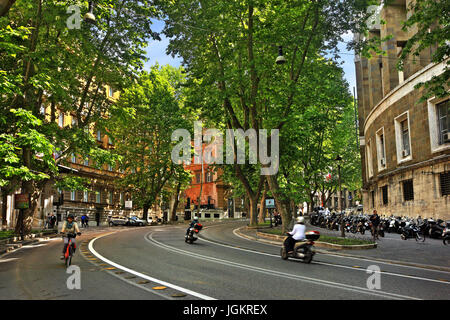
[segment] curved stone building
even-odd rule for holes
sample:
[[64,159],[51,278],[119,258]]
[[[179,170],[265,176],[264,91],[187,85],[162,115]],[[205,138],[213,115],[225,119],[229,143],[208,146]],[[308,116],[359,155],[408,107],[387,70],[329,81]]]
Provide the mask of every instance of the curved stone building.
[[357,56],[355,60],[359,117],[360,148],[363,164],[363,195],[364,211],[368,213],[375,209],[382,215],[390,215],[431,217],[450,220],[450,98],[438,99],[432,98],[425,102],[419,102],[424,90],[414,88],[418,83],[430,80],[433,76],[443,72],[444,64],[431,64],[431,57],[435,48],[431,47],[423,51],[414,61],[412,57],[406,62],[403,72],[399,72],[396,67],[399,55],[406,42],[413,35],[414,29],[407,32],[402,31],[402,21],[407,20],[410,0],[397,0],[394,5],[384,6],[379,13],[386,24],[375,24],[368,37],[394,35],[391,39],[383,43],[383,49],[387,54],[367,59]]

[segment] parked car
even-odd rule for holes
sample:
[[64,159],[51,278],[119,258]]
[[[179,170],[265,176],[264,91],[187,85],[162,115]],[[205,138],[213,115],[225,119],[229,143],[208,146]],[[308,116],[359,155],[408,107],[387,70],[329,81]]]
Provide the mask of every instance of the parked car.
[[121,216],[112,216],[109,221],[109,225],[115,226],[122,225],[127,225],[128,219],[127,217]]
[[143,220],[136,216],[131,216],[133,217],[128,218],[127,225],[132,226],[143,226],[148,224],[147,221]]

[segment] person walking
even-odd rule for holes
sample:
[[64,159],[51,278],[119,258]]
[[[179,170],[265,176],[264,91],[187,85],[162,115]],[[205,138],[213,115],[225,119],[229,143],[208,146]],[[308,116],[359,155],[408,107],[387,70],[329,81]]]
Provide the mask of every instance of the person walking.
[[372,228],[372,233],[373,239],[374,241],[379,239],[378,236],[378,227],[380,223],[380,218],[377,213],[377,210],[373,210],[373,213],[370,219],[372,225],[371,230]]
[[56,222],[56,216],[52,213],[51,212],[50,222],[50,226],[53,230],[54,229]]

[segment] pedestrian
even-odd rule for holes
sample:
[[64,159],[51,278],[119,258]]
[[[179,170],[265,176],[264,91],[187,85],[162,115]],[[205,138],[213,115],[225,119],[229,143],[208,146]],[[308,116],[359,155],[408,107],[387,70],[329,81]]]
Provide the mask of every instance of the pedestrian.
[[46,218],[44,228],[46,229],[50,229],[51,223],[51,216],[49,212]]
[[51,214],[50,221],[50,225],[52,229],[55,227],[56,221],[56,217],[52,212]]
[[84,213],[81,218],[81,227],[84,228],[85,226],[85,217],[86,217]]
[[88,221],[89,223],[89,219],[88,215],[85,215],[85,227],[88,228],[89,226]]
[[373,210],[373,213],[370,219],[372,226],[372,230],[373,240],[379,239],[378,236],[378,227],[380,223],[380,218],[377,213],[377,210]]

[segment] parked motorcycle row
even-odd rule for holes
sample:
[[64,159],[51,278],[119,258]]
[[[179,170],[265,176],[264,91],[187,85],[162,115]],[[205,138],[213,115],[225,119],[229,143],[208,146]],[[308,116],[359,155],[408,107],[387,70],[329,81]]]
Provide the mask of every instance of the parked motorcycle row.
[[[445,245],[450,244],[450,221],[446,222],[440,219],[436,220],[430,219],[422,219],[420,218],[414,219],[407,217],[392,216],[388,217],[384,216],[380,218],[380,223],[378,227],[378,235],[384,238],[385,232],[400,234],[401,239],[405,240],[412,238],[422,242],[428,237],[438,239],[442,239]],[[344,219],[344,228],[345,232],[350,232],[354,234],[359,233],[363,234],[367,231],[372,233],[372,225],[370,219],[370,215],[364,214],[356,214],[346,215],[335,212],[327,213],[318,211],[311,215],[310,221],[311,225],[332,230],[340,230],[342,218]]]

